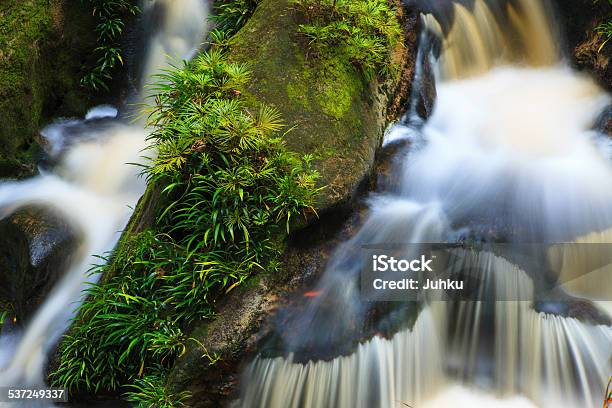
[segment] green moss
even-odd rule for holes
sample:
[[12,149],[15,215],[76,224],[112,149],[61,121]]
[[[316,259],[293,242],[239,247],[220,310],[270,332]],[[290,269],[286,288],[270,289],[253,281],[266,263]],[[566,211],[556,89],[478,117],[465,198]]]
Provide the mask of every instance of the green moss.
[[[284,137],[290,150],[300,153],[310,153],[317,152],[315,164],[321,175],[321,185],[327,185],[317,206],[322,209],[347,201],[361,180],[369,171],[375,150],[383,133],[386,105],[377,88],[382,83],[382,79],[368,77],[361,69],[350,62],[346,54],[335,52],[313,54],[298,31],[300,15],[290,0],[262,0],[253,17],[231,41],[232,59],[239,62],[252,63],[253,80],[247,86],[248,99],[255,106],[261,102],[277,106],[290,127],[296,127]],[[384,80],[396,81],[398,74],[394,73]]]
[[[344,64],[337,59],[332,59],[323,63],[323,72],[325,76],[319,85],[321,87],[317,93],[317,100],[319,105],[323,111],[337,119],[341,119],[348,114],[355,99],[361,96],[364,87],[362,82],[357,81],[354,69],[350,64]],[[337,86],[338,83],[344,84],[341,87]]]
[[[28,162],[28,153],[43,109],[42,86],[36,65],[31,60],[41,57],[40,44],[51,30],[52,18],[44,2],[31,0],[7,0],[0,5],[0,111],[4,117],[0,126],[0,169],[3,170],[0,176],[10,174],[13,168],[17,166],[17,173],[27,172],[28,168],[20,168],[21,162]],[[25,138],[18,137],[22,131],[29,136]]]
[[[67,0],[5,0],[0,3],[0,112],[2,116],[0,123],[0,177],[23,176],[33,173],[35,159],[39,150],[35,138],[41,126],[55,114],[68,115],[83,112],[88,105],[83,102],[87,95],[78,90],[80,63],[84,53],[83,45],[91,41],[91,20],[78,1],[68,5]],[[79,20],[78,28],[69,28],[73,20]]]

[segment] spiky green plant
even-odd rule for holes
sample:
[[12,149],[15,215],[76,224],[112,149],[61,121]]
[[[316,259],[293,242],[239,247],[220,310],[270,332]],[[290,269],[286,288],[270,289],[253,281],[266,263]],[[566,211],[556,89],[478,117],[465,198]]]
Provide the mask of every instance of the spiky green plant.
[[138,408],[173,408],[184,407],[186,399],[190,396],[189,392],[185,391],[177,393],[168,390],[165,383],[165,371],[162,369],[137,380],[129,386],[130,391],[126,392],[126,400],[134,404]]
[[612,21],[608,21],[599,25],[596,30],[604,37],[604,40],[600,46],[598,51],[601,52],[603,49],[612,38]]
[[[598,50],[600,53],[612,38],[612,21],[606,21],[597,26],[596,29],[599,34],[602,35],[604,39]],[[612,7],[612,0],[606,0],[610,7]]]
[[397,17],[397,12],[390,4],[388,0],[293,0],[293,3],[302,15],[306,22],[300,25],[300,32],[307,40],[310,48],[320,54],[334,54],[343,57],[363,70],[367,77],[371,78],[376,75],[385,75],[393,68],[392,55],[394,49],[401,39],[401,30]]
[[[156,95],[153,103],[145,112],[151,130],[152,152],[158,151],[146,173],[151,181],[165,185],[163,192],[172,203],[161,211],[154,228],[135,237],[123,252],[114,255],[110,264],[96,268],[92,273],[104,273],[107,278],[87,291],[88,300],[79,308],[76,323],[61,344],[59,368],[52,374],[54,384],[76,391],[116,390],[131,385],[136,387],[129,395],[135,402],[149,401],[150,406],[168,406],[166,390],[158,380],[186,347],[185,328],[191,321],[213,317],[215,302],[254,274],[263,271],[271,273],[277,270],[283,235],[288,229],[293,218],[313,211],[318,174],[310,168],[310,157],[300,157],[286,150],[282,138],[282,121],[277,110],[265,105],[255,108],[246,105],[242,95],[250,74],[246,66],[228,62],[225,52],[213,50],[199,55],[195,60],[160,74],[153,90]],[[206,357],[213,363],[218,357],[213,354]]]
[[237,32],[248,20],[254,12],[261,0],[219,0],[214,3],[214,13],[212,19],[216,24],[218,30],[231,34]]
[[108,84],[112,78],[113,71],[124,63],[122,54],[123,52],[120,45],[121,37],[125,27],[125,17],[132,15],[137,15],[141,10],[135,5],[133,0],[87,0],[98,23],[96,27],[98,46],[94,51],[98,58],[95,65],[89,71],[81,80],[82,85],[91,89],[96,90],[103,89],[108,90]]
[[10,315],[8,311],[2,310],[0,308],[0,332],[1,334],[4,325],[8,319],[9,319]]

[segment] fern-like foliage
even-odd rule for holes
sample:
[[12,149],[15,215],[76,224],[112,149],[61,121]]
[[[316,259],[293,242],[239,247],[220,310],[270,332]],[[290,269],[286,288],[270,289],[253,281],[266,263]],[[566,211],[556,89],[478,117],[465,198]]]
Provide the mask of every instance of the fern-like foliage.
[[166,387],[165,380],[165,373],[163,369],[159,369],[137,380],[133,384],[129,386],[130,391],[126,392],[126,400],[134,404],[135,408],[171,408],[184,407],[186,399],[191,395],[185,391],[177,393],[172,392]]
[[214,14],[212,18],[216,25],[217,30],[230,34],[237,32],[248,20],[254,12],[261,0],[219,0],[214,2]]
[[[293,218],[314,212],[318,174],[310,166],[311,159],[288,152],[283,143],[282,118],[274,107],[247,105],[242,95],[251,74],[246,66],[229,62],[224,51],[213,50],[159,75],[154,89],[157,95],[145,112],[151,130],[152,154],[157,153],[146,173],[151,182],[165,186],[163,193],[171,203],[160,211],[156,225],[133,239],[122,253],[115,254],[109,266],[100,266],[92,273],[107,273],[107,278],[87,291],[88,298],[79,309],[76,322],[61,344],[59,368],[52,374],[53,384],[75,391],[127,390],[126,398],[142,406],[180,407],[186,395],[171,394],[165,387],[165,373],[176,357],[184,353],[189,341],[184,333],[192,321],[214,317],[214,303],[258,272],[274,273],[278,268],[283,236],[289,229]],[[219,357],[206,354],[211,364]]]
[[401,29],[398,22],[396,10],[390,5],[388,0],[293,0],[294,4],[307,23],[300,25],[300,33],[307,39],[309,47],[320,54],[339,54],[363,70],[367,77],[371,78],[377,75],[385,75],[393,68],[392,57],[393,50],[401,38]]
[[135,4],[135,0],[85,0],[89,2],[93,14],[98,22],[96,29],[98,36],[98,45],[93,52],[98,56],[97,62],[81,80],[82,85],[93,90],[98,90],[103,89],[108,91],[108,84],[112,78],[113,71],[124,63],[120,44],[122,34],[124,30],[126,17],[137,14],[141,11]]

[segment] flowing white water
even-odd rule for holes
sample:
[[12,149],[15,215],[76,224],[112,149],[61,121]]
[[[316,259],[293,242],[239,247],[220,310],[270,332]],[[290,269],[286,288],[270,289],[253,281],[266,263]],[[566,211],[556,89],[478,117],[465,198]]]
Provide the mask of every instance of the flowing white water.
[[292,358],[258,359],[249,368],[246,374],[253,381],[243,398],[243,407],[295,408],[304,407],[342,407],[369,408],[398,406],[402,403],[415,406],[432,394],[440,385],[443,374],[443,346],[433,334],[440,331],[436,325],[442,316],[434,317],[437,311],[427,308],[421,314],[411,330],[400,332],[388,340],[377,337],[359,346],[353,354],[327,362],[321,361],[302,364],[293,362]]
[[[449,303],[449,319],[453,319],[455,330],[449,334],[446,350],[449,364],[462,380],[483,382],[503,395],[524,394],[543,407],[565,406],[569,407],[596,406],[602,399],[602,391],[612,370],[610,359],[612,355],[612,327],[584,323],[576,319],[539,313],[534,310],[531,301],[495,301],[491,306],[483,302],[465,302]],[[482,272],[483,286],[490,285],[499,299],[528,299],[533,297],[534,285],[527,273],[510,261],[490,253],[463,252],[463,261],[467,267],[477,265]],[[490,367],[482,367],[483,360]],[[492,346],[487,346],[487,340],[491,340]],[[489,321],[493,328],[485,327]]]
[[[99,128],[98,123],[101,118],[111,119],[117,116],[117,110],[106,106],[90,111],[84,121],[63,121],[50,127],[44,134],[48,136],[52,154],[64,152],[59,165],[49,174],[43,174],[27,181],[4,183],[0,185],[0,210],[2,216],[7,216],[20,207],[29,204],[47,206],[60,213],[73,228],[81,233],[82,238],[73,262],[32,319],[22,334],[0,340],[0,386],[38,386],[44,384],[43,375],[48,353],[66,329],[88,281],[95,279],[87,274],[91,266],[100,262],[96,256],[105,254],[113,249],[134,208],[145,187],[144,181],[138,174],[142,168],[129,163],[144,163],[143,150],[146,146],[146,129],[140,124],[128,124],[118,120]],[[149,76],[168,66],[168,58],[190,58],[200,45],[205,33],[208,2],[204,0],[157,0],[144,2],[145,8],[156,7],[163,17],[151,42],[144,69],[147,76],[144,82],[150,81]],[[76,124],[80,130],[75,140],[67,140],[70,134],[67,129]]]
[[[245,407],[332,407],[441,407],[445,406],[496,407],[584,408],[601,406],[607,377],[612,374],[612,328],[571,317],[536,312],[531,300],[545,270],[524,270],[510,259],[489,253],[463,257],[464,267],[479,266],[484,288],[508,301],[449,302],[424,306],[414,327],[397,332],[389,341],[375,336],[348,353],[338,345],[353,338],[372,305],[359,299],[357,275],[361,269],[359,250],[365,244],[422,243],[440,237],[442,242],[471,237],[514,243],[611,242],[604,233],[612,227],[612,168],[604,137],[592,129],[600,112],[611,99],[588,78],[571,70],[560,58],[556,33],[546,2],[538,0],[494,1],[475,0],[471,8],[453,2],[452,24],[444,28],[432,14],[423,17],[428,30],[440,38],[440,56],[435,60],[437,97],[433,113],[422,129],[410,129],[405,136],[414,142],[400,170],[400,187],[371,202],[369,219],[354,238],[336,251],[316,291],[321,294],[302,310],[288,312],[290,324],[277,331],[285,357],[258,357],[246,371],[240,404]],[[608,274],[602,273],[594,285],[610,296],[612,288]],[[396,347],[396,338],[423,347],[420,352]],[[342,350],[340,357],[319,359],[320,350]],[[423,320],[435,318],[422,343]],[[401,362],[390,368],[387,360]],[[463,385],[446,388],[453,381]],[[293,352],[301,353],[297,362]]]

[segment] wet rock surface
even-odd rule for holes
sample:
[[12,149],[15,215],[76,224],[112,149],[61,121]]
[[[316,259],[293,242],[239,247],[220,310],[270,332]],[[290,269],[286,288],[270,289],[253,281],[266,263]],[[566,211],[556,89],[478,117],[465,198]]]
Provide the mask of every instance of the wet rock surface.
[[[252,70],[252,77],[245,96],[256,105],[261,102],[274,106],[279,110],[287,125],[295,128],[283,137],[289,149],[301,154],[311,154],[315,158],[314,165],[321,175],[321,184],[325,187],[316,206],[318,211],[350,206],[355,197],[354,193],[365,178],[371,173],[376,149],[380,146],[389,118],[395,116],[401,107],[401,99],[408,92],[414,65],[414,47],[398,46],[395,55],[400,68],[398,74],[385,78],[378,78],[368,81],[359,70],[336,57],[324,58],[311,58],[304,50],[305,45],[297,34],[299,22],[295,9],[289,0],[264,0],[259,5],[254,15],[231,41],[231,60],[250,63]],[[409,41],[416,42],[416,19],[414,15],[405,17],[405,32],[412,31]],[[408,83],[401,81],[403,72],[408,74]]]
[[78,235],[59,215],[48,209],[33,206],[20,209],[10,216],[0,222],[0,303],[14,315],[19,323],[27,320],[61,277],[69,264],[71,255],[77,247]]
[[574,318],[580,321],[598,325],[605,325],[612,326],[612,318],[598,308],[592,301],[564,294],[547,299],[534,302],[533,308],[536,312],[560,316],[568,318]]

